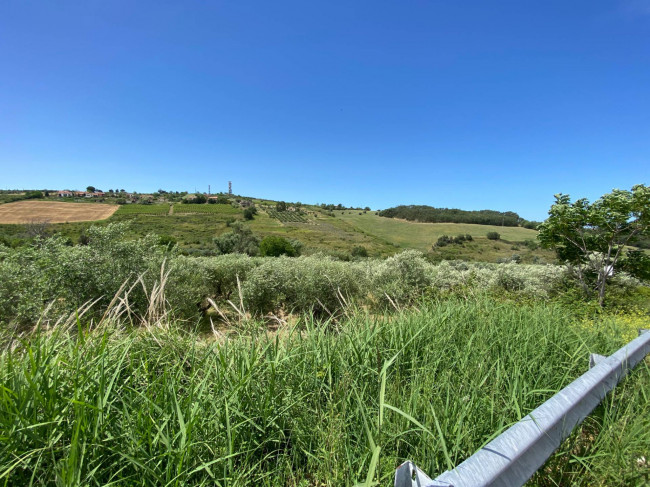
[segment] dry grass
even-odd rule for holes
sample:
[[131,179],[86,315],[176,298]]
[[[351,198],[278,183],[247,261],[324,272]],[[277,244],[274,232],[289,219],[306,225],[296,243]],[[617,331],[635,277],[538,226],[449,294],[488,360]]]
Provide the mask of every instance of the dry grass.
[[0,224],[23,224],[38,221],[46,221],[50,223],[58,223],[88,221],[102,220],[110,217],[120,206],[115,205],[92,203],[72,203],[41,201],[20,201],[18,202],[8,203],[0,206]]

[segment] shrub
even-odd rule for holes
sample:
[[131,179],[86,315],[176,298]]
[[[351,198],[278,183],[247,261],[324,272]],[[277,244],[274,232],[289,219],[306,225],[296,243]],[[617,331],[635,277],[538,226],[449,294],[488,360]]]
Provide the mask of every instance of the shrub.
[[252,256],[259,254],[259,238],[255,236],[251,230],[240,223],[232,223],[231,227],[233,231],[214,238],[213,242],[217,248],[218,254],[239,253],[243,253]]
[[250,271],[243,286],[245,302],[251,312],[260,314],[280,309],[299,312],[312,310],[318,314],[334,313],[344,305],[338,293],[348,298],[358,296],[365,280],[363,271],[352,264],[337,261],[323,255],[290,259],[285,256],[274,259],[267,259],[259,266]]
[[245,221],[246,220],[253,220],[254,218],[254,211],[250,208],[246,208],[243,213]]
[[351,255],[354,257],[359,257],[363,258],[368,257],[368,253],[367,249],[363,246],[359,245],[353,247],[351,251]]
[[260,254],[263,256],[274,257],[278,257],[281,255],[285,255],[289,257],[293,257],[297,255],[296,251],[289,241],[283,237],[275,236],[267,236],[260,242]]
[[500,235],[499,233],[495,231],[492,231],[487,233],[487,238],[491,240],[498,240],[500,239]]

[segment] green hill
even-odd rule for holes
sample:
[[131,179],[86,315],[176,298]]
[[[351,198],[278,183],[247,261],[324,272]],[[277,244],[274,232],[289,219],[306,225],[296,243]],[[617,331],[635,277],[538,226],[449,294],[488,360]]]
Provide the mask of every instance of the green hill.
[[[66,223],[49,225],[49,233],[59,233],[74,243],[78,242],[81,235],[92,224],[104,225],[109,222],[128,221],[132,223],[130,232],[135,237],[153,233],[177,242],[182,250],[190,254],[207,255],[214,252],[213,238],[229,231],[231,222],[241,221],[260,237],[272,235],[298,240],[303,243],[304,253],[323,252],[347,259],[355,247],[364,247],[370,256],[389,256],[404,249],[413,248],[429,254],[434,259],[453,259],[493,261],[516,258],[524,262],[542,261],[551,262],[554,258],[553,253],[535,248],[536,231],[520,227],[515,227],[461,223],[421,223],[382,217],[370,211],[346,210],[326,211],[319,207],[304,205],[294,211],[277,212],[272,201],[253,200],[259,210],[252,221],[244,220],[244,208],[221,204],[192,205],[177,203],[160,203],[147,205],[131,204],[122,207],[110,218],[101,222]],[[28,237],[23,225],[0,225],[0,239],[17,242]],[[441,248],[432,247],[441,235],[455,236],[460,234],[473,236],[473,241]],[[499,232],[501,240],[488,240],[485,235],[492,231]]]

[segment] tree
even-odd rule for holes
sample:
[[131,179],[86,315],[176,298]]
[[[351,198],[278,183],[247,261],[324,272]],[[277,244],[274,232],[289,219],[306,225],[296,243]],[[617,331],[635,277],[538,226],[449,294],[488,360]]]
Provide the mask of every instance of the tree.
[[287,207],[286,202],[282,201],[281,201],[276,204],[276,211],[281,212],[286,211],[287,209]]
[[500,239],[500,235],[499,233],[495,231],[492,231],[487,233],[487,238],[491,240],[498,240]]
[[218,253],[222,254],[235,253],[244,253],[253,256],[257,255],[259,251],[259,239],[254,235],[250,229],[238,222],[231,225],[233,231],[214,238],[214,243],[217,248]]
[[95,192],[95,189],[97,189],[93,186],[89,186],[86,188],[87,192],[91,193]]
[[538,238],[544,247],[554,249],[559,259],[569,265],[574,270],[585,293],[589,296],[595,291],[600,305],[604,303],[607,282],[619,265],[625,246],[633,243],[637,237],[650,234],[650,189],[643,185],[634,185],[630,191],[616,189],[592,203],[583,198],[571,203],[569,195],[555,194],[555,203],[550,207],[548,219],[539,226]]
[[296,250],[287,239],[277,236],[267,236],[260,242],[260,252],[262,256],[277,257],[281,255],[286,255],[290,257],[296,256],[297,254]]
[[248,208],[244,210],[243,215],[246,220],[253,220],[255,212],[250,208]]

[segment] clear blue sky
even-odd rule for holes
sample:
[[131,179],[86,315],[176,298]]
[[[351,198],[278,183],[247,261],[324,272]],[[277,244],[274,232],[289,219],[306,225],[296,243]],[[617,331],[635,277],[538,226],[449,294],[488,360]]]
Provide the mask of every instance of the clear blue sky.
[[58,1],[4,0],[0,5],[0,188],[123,188],[130,191],[179,190],[225,191],[231,179],[235,193],[286,200],[384,208],[399,204],[421,204],[468,209],[515,210],[528,219],[544,219],[555,192],[593,199],[614,188],[629,188],[636,183],[650,183],[650,0],[494,2],[450,0],[294,1]]

